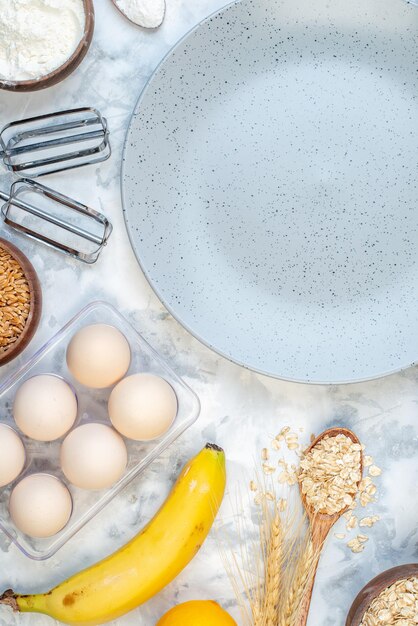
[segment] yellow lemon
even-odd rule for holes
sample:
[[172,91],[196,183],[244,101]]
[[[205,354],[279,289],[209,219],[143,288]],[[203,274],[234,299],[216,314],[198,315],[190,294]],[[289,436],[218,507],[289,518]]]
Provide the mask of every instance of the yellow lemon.
[[237,626],[235,620],[214,601],[190,601],[176,606],[166,613],[158,622],[156,626]]

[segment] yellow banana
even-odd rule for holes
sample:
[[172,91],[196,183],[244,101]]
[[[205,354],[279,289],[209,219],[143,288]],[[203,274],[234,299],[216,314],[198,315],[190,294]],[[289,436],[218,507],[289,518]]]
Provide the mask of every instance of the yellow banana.
[[112,555],[68,579],[47,593],[35,595],[19,595],[10,590],[1,596],[0,604],[6,604],[18,611],[43,613],[70,625],[85,626],[96,626],[115,619],[137,607],[151,598],[177,576],[196,554],[210,530],[222,500],[226,481],[224,452],[221,448],[208,443],[205,448],[184,467],[168,498],[154,517],[134,539]]

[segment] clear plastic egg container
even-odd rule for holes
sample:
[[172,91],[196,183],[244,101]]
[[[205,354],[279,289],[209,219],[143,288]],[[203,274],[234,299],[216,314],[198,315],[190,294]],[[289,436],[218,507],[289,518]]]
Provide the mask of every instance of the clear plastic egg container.
[[[70,321],[22,366],[0,385],[0,421],[14,428],[21,438],[26,448],[26,464],[23,471],[15,481],[5,487],[0,487],[0,528],[29,559],[44,560],[51,557],[79,530],[87,523],[118,493],[133,479],[137,476],[175,440],[196,421],[200,411],[199,399],[189,386],[170,368],[164,360],[114,307],[104,302],[94,302],[86,307]],[[73,428],[85,423],[98,422],[111,426],[107,410],[107,402],[113,387],[99,390],[82,387],[71,375],[66,364],[66,350],[71,337],[85,325],[101,323],[115,326],[124,334],[130,345],[132,357],[127,375],[143,372],[159,375],[172,385],[178,400],[178,414],[169,430],[157,440],[142,442],[124,438],[128,453],[128,465],[125,473],[119,481],[109,489],[97,491],[84,490],[69,484],[61,470],[59,460],[60,447],[64,438],[46,443],[30,439],[20,432],[14,421],[12,412],[15,393],[21,384],[32,376],[46,373],[60,375],[74,387],[78,401],[78,416]],[[14,525],[10,517],[8,504],[12,488],[26,475],[38,472],[48,473],[57,477],[69,488],[73,502],[73,511],[68,524],[56,535],[46,538],[32,538],[20,532]]]

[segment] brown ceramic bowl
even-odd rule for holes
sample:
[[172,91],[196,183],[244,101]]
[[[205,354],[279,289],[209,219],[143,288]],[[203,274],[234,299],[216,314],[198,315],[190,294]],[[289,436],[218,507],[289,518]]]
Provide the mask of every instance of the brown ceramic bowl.
[[48,74],[38,79],[34,79],[23,81],[14,81],[0,80],[0,89],[23,92],[40,90],[59,83],[72,73],[78,66],[84,58],[90,46],[93,37],[94,25],[94,11],[93,0],[83,0],[84,7],[86,18],[84,33],[82,38],[78,46],[70,58],[62,65]]
[[372,602],[383,590],[396,582],[396,581],[414,576],[418,576],[418,564],[409,564],[392,568],[382,573],[369,582],[360,592],[354,601],[348,615],[346,622],[346,626],[359,626],[366,611]]
[[15,246],[8,241],[0,238],[0,247],[9,252],[12,257],[19,263],[28,282],[30,294],[30,311],[24,329],[12,347],[4,352],[0,349],[0,366],[4,365],[19,355],[24,350],[31,340],[39,324],[42,308],[42,293],[38,277],[31,263],[25,255]]

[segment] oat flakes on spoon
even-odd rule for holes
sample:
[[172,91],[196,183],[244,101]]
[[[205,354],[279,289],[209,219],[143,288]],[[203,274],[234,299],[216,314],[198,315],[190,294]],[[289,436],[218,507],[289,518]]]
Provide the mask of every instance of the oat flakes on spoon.
[[309,582],[304,593],[295,626],[306,626],[315,579],[316,571],[324,543],[331,529],[341,516],[352,508],[362,479],[363,463],[362,444],[352,431],[342,428],[333,428],[324,432],[314,440],[304,453],[300,463],[299,484],[302,499],[309,521],[312,546],[316,555]]
[[135,24],[148,29],[154,29],[159,27],[163,23],[166,11],[166,0],[112,0],[113,3],[125,17]]

